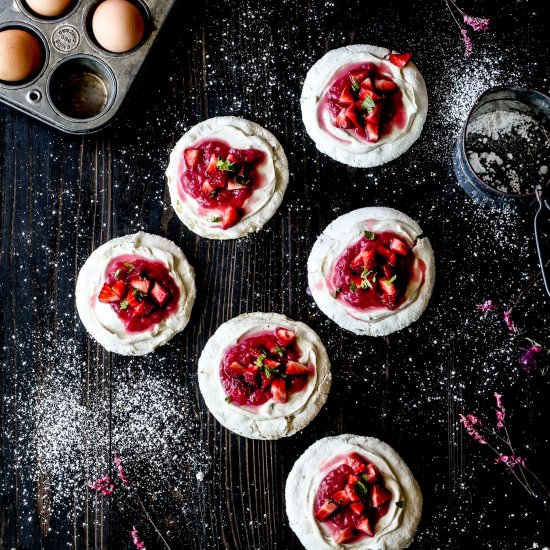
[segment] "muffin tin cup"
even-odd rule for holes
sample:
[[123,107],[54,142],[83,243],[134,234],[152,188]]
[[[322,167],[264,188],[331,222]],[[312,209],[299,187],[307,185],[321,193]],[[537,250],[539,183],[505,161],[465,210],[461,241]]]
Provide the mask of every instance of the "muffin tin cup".
[[100,47],[91,33],[91,16],[102,0],[77,0],[64,16],[53,18],[42,18],[31,11],[23,0],[13,2],[0,2],[0,29],[17,28],[31,32],[40,39],[44,47],[44,64],[40,72],[27,82],[13,83],[0,82],[0,101],[7,104],[63,131],[74,134],[85,134],[100,130],[113,121],[141,70],[161,28],[178,0],[129,0],[140,9],[145,18],[145,34],[141,43],[131,51],[122,53],[109,52]]

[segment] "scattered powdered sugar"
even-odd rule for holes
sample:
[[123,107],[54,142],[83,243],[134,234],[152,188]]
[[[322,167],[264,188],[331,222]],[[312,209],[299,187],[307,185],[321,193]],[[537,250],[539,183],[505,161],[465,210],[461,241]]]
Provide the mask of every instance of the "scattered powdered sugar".
[[[483,181],[502,192],[511,193],[519,193],[531,191],[537,183],[544,183],[544,167],[550,158],[550,136],[546,128],[534,116],[513,109],[517,102],[505,102],[510,108],[504,109],[500,108],[483,113],[472,119],[467,128],[466,145],[469,162],[474,171]],[[517,108],[524,108],[521,104]]]
[[[180,384],[173,374],[173,361],[157,354],[152,361],[128,359],[113,362],[110,374],[107,366],[100,367],[88,383],[82,383],[87,364],[72,340],[61,345],[53,343],[42,351],[42,362],[49,370],[36,383],[30,394],[26,393],[27,383],[18,384],[17,407],[18,430],[23,436],[12,442],[15,452],[14,466],[24,485],[37,483],[42,493],[48,495],[49,503],[47,514],[43,512],[42,522],[47,525],[51,514],[59,513],[72,499],[81,513],[86,502],[87,482],[110,473],[113,477],[113,455],[119,453],[134,489],[141,491],[150,508],[166,506],[165,499],[174,494],[189,494],[210,469],[211,458],[200,434],[200,419],[196,401],[186,388]],[[174,514],[183,514],[190,501],[176,498],[179,508]],[[44,340],[55,343],[55,337]]]

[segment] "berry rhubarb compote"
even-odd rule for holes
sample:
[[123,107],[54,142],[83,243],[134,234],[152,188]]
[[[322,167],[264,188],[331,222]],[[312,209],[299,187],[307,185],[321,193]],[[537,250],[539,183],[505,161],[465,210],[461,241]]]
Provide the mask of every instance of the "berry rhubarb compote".
[[408,285],[413,275],[415,259],[411,246],[406,242],[406,238],[391,231],[376,232],[364,231],[363,235],[357,242],[346,249],[336,262],[331,275],[329,287],[333,289],[334,298],[343,300],[353,307],[361,309],[377,308],[384,307],[390,310],[395,309],[404,302]]
[[243,149],[235,149],[224,141],[206,139],[184,150],[182,169],[180,180],[180,192],[190,196],[197,201],[199,205],[205,209],[212,223],[220,223],[224,230],[237,224],[243,216],[246,202],[261,182],[261,176],[258,168],[266,161],[267,155],[262,151],[253,148]]
[[337,543],[351,543],[363,537],[374,537],[377,521],[387,513],[392,499],[392,494],[385,486],[384,477],[375,465],[365,458],[354,452],[337,461],[339,465],[330,470],[321,482],[316,494],[314,506],[314,512],[316,520],[327,528]]
[[296,342],[296,334],[288,329],[280,327],[272,331],[263,331],[245,338],[232,347],[225,354],[219,372],[222,385],[227,395],[226,401],[241,406],[259,406],[270,400],[279,403],[287,402],[291,394],[303,390],[307,385],[308,380],[315,367],[298,362],[301,352]]
[[107,267],[105,274],[105,282],[98,296],[98,300],[103,303],[110,304],[128,332],[142,332],[158,324],[177,310],[180,293],[178,286],[163,263],[159,261],[152,261],[136,255],[123,255],[112,259]]

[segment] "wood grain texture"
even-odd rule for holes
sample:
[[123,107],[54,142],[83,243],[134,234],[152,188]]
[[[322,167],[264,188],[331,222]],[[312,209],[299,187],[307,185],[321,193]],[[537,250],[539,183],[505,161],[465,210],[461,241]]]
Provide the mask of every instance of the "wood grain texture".
[[[500,81],[521,76],[520,82],[548,92],[549,48],[547,25],[550,9],[544,1],[463,2],[465,11],[492,16],[496,31],[475,37],[476,51],[470,60],[463,59],[460,38],[441,1],[386,1],[379,4],[323,0],[267,2],[214,0],[206,3],[181,2],[117,123],[98,135],[79,137],[67,136],[0,105],[1,319],[0,376],[0,545],[1,549],[130,548],[129,531],[136,515],[118,500],[99,500],[83,487],[92,473],[82,471],[82,487],[75,486],[71,498],[53,506],[47,478],[32,480],[13,466],[35,443],[19,422],[18,411],[54,368],[56,359],[47,352],[53,342],[75,341],[75,353],[84,358],[79,377],[84,406],[111,405],[121,385],[158,372],[187,393],[182,405],[197,420],[197,442],[207,447],[211,458],[205,481],[192,483],[185,495],[172,490],[150,504],[173,549],[292,550],[302,547],[288,526],[284,510],[284,482],[295,459],[319,437],[347,432],[377,436],[394,446],[415,473],[425,497],[424,517],[412,549],[529,548],[533,542],[550,545],[549,503],[529,498],[504,470],[493,465],[490,453],[467,438],[457,422],[462,411],[493,415],[492,391],[505,393],[514,440],[549,486],[548,378],[527,377],[515,362],[527,335],[549,345],[549,304],[538,282],[520,303],[516,317],[523,335],[511,338],[500,319],[481,319],[474,305],[489,298],[507,307],[537,270],[529,211],[503,215],[474,206],[449,173],[450,153],[457,128],[449,126],[445,105],[450,74],[459,75],[488,56],[498,60]],[[207,339],[223,321],[248,311],[278,311],[312,326],[325,342],[332,360],[334,383],[326,406],[310,426],[292,438],[274,442],[250,441],[223,430],[206,409],[197,385],[196,361]],[[340,329],[321,314],[307,292],[306,259],[318,234],[336,217],[359,206],[386,205],[403,210],[419,222],[435,248],[438,276],[431,304],[419,322],[395,335],[378,339],[357,337]],[[427,82],[431,104],[425,131],[416,145],[394,163],[371,170],[350,169],[319,154],[301,125],[299,94],[307,68],[330,48],[363,42],[412,51]],[[209,117],[230,114],[250,118],[275,133],[289,156],[291,179],[282,208],[261,232],[236,242],[217,242],[199,238],[185,229],[171,210],[164,173],[170,150],[185,129]],[[141,229],[168,237],[180,245],[197,273],[198,296],[188,328],[154,356],[135,362],[107,353],[85,333],[74,308],[74,286],[79,269],[93,249],[108,240]],[[91,441],[85,448],[90,457],[108,459],[113,449],[104,452]],[[143,527],[148,548],[162,548],[153,531]],[[103,428],[110,434],[117,416],[108,414]]]

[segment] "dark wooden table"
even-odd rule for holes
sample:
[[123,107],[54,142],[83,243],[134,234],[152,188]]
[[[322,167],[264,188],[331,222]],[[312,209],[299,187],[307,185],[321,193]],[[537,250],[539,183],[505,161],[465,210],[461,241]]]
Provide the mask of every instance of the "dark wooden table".
[[[549,500],[530,498],[503,467],[495,465],[490,451],[469,439],[458,423],[458,414],[469,410],[493,419],[493,391],[504,393],[512,438],[533,469],[549,484],[549,377],[525,374],[516,363],[528,336],[549,346],[549,303],[538,280],[513,310],[520,334],[509,334],[500,314],[480,315],[475,305],[489,298],[505,309],[537,273],[529,211],[501,213],[477,207],[457,185],[449,170],[450,153],[458,130],[456,107],[470,102],[485,70],[490,69],[486,84],[522,84],[548,91],[550,6],[546,0],[463,2],[466,12],[493,17],[494,32],[475,35],[475,54],[465,60],[458,30],[441,1],[382,2],[213,0],[179,5],[125,111],[113,126],[97,135],[77,137],[62,134],[4,106],[0,106],[1,264],[0,547],[5,548],[129,548],[131,524],[137,524],[149,549],[162,547],[153,530],[133,510],[128,494],[97,500],[85,483],[108,469],[113,451],[122,449],[139,495],[173,548],[296,549],[302,547],[288,526],[284,509],[284,481],[296,457],[322,436],[349,432],[377,436],[394,446],[414,471],[425,496],[424,514],[413,549],[521,549],[550,544]],[[222,429],[208,412],[197,388],[196,361],[207,339],[221,323],[242,312],[279,311],[309,324],[322,336],[332,360],[334,381],[326,407],[304,431],[291,438],[273,442],[249,441]],[[340,329],[321,314],[307,291],[306,261],[315,238],[336,216],[367,204],[398,207],[419,221],[434,246],[439,274],[430,306],[418,323],[387,338],[359,338]],[[308,67],[328,50],[351,43],[369,43],[413,51],[430,93],[430,110],[422,138],[396,162],[371,170],[351,169],[317,153],[300,120],[299,94]],[[284,203],[272,221],[258,234],[233,242],[208,241],[186,230],[171,209],[164,174],[170,150],[185,129],[208,117],[230,113],[261,123],[281,139],[290,161],[291,179]],[[87,335],[74,309],[74,287],[77,273],[91,251],[107,240],[141,229],[166,236],[180,245],[197,272],[198,297],[188,329],[156,353],[137,360],[108,354]],[[463,93],[457,83],[472,80]]]

